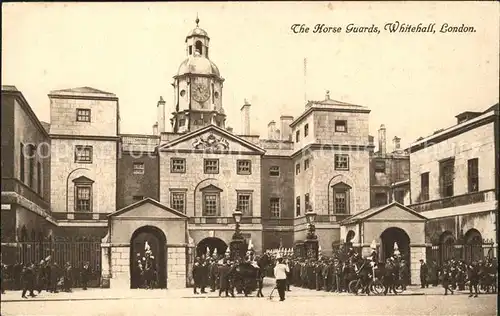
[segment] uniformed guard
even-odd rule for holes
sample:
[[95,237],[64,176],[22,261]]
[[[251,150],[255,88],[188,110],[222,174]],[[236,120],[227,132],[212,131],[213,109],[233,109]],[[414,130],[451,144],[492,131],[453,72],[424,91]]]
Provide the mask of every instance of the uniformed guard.
[[[478,292],[479,274],[479,270],[476,262],[474,261],[472,264],[468,266],[467,275],[468,273],[469,285],[469,297],[478,297]],[[474,290],[474,296],[473,293],[473,288]]]

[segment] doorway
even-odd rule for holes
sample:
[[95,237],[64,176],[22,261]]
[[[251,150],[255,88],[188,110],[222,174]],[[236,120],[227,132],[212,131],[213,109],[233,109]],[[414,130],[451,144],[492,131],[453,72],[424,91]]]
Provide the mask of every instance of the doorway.
[[228,247],[228,245],[222,240],[218,238],[214,237],[209,237],[202,239],[198,244],[196,248],[196,255],[197,257],[201,257],[203,255],[207,256],[207,247],[209,252],[208,256],[213,256],[215,249],[218,256],[224,255]]
[[130,245],[130,272],[131,288],[133,289],[142,287],[140,275],[139,261],[146,257],[146,241],[149,246],[153,258],[152,263],[154,271],[157,273],[157,288],[166,288],[166,238],[164,233],[159,228],[152,226],[144,226],[137,229],[132,235]]

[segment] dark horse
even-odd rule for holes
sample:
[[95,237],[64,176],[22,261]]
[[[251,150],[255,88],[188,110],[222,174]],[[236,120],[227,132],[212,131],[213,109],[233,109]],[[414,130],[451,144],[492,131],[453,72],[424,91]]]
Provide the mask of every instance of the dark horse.
[[271,260],[267,254],[266,254],[258,258],[256,267],[249,262],[242,262],[236,265],[235,272],[233,278],[234,285],[238,293],[244,293],[246,297],[253,292],[257,288],[257,279],[259,275],[265,273],[267,267],[271,264]]

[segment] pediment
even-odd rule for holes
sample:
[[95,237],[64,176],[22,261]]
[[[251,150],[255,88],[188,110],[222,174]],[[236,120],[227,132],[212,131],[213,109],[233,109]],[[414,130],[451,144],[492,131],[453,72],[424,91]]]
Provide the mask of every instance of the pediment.
[[159,218],[184,219],[182,220],[188,219],[186,215],[163,204],[151,198],[147,198],[140,201],[125,207],[115,212],[108,215],[108,217],[113,218],[142,218],[144,219]]
[[205,192],[209,192],[207,191],[214,192],[220,192],[224,191],[220,188],[212,184],[208,185],[200,189],[200,191]]
[[427,218],[421,214],[397,202],[393,202],[393,203],[383,206],[368,209],[343,220],[340,224],[345,225],[368,221],[416,221],[423,222],[427,220]]
[[182,136],[172,141],[166,143],[160,146],[160,151],[193,152],[211,152],[230,153],[257,154],[261,155],[264,154],[265,150],[243,139],[220,128],[214,125],[210,125],[206,127],[192,132]]
[[75,183],[82,183],[89,184],[94,183],[94,181],[84,176],[79,176],[81,177],[78,177],[72,180]]
[[376,213],[370,216],[367,220],[378,220],[376,221],[384,220],[397,221],[395,220],[410,221],[425,221],[426,219],[425,217],[402,205],[398,203],[394,203]]

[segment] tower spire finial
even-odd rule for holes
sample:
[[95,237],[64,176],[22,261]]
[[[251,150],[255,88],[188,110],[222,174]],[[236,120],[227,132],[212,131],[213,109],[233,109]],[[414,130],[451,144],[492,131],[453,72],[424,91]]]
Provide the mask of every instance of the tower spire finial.
[[197,12],[196,20],[195,20],[197,28],[199,26],[199,22],[200,22],[198,15],[198,14]]

